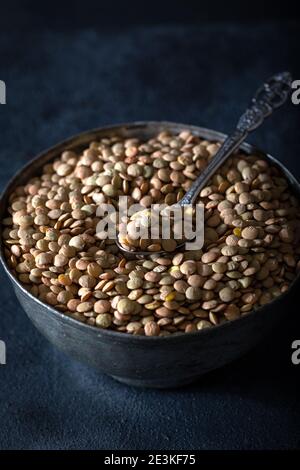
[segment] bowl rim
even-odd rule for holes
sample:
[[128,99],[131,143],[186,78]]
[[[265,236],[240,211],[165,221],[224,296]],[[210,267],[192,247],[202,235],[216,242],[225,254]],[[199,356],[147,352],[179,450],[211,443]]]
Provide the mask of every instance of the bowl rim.
[[[65,314],[37,298],[26,289],[13,274],[8,266],[4,252],[4,247],[1,229],[0,236],[0,257],[1,265],[11,281],[14,288],[18,288],[31,301],[37,303],[40,307],[56,317],[58,321],[68,324],[72,327],[79,329],[85,329],[91,333],[104,339],[109,338],[117,340],[135,342],[140,343],[144,341],[160,343],[163,342],[174,342],[181,341],[185,338],[195,338],[199,336],[210,334],[218,334],[218,332],[231,327],[242,322],[248,322],[253,316],[260,315],[269,307],[281,302],[282,299],[286,297],[300,278],[300,272],[299,272],[286,291],[268,303],[259,307],[236,319],[204,329],[189,333],[179,331],[166,336],[154,336],[134,335],[109,329],[103,329],[84,323]],[[6,205],[4,205],[4,201],[9,195],[13,186],[26,170],[30,169],[32,165],[45,158],[47,154],[54,152],[60,152],[62,147],[66,149],[72,142],[99,133],[124,131],[125,130],[135,130],[151,128],[151,127],[163,130],[190,130],[204,139],[222,141],[226,139],[227,135],[209,128],[187,124],[177,123],[170,121],[134,121],[136,122],[122,123],[102,126],[77,133],[40,152],[20,168],[9,180],[0,194],[0,207],[4,206],[3,210],[5,214]],[[294,191],[300,193],[300,183],[286,167],[282,163],[272,156],[249,143],[245,142],[239,148],[247,154],[254,153],[259,154],[266,158],[280,168],[291,184]],[[47,160],[49,162],[58,156],[58,153]]]

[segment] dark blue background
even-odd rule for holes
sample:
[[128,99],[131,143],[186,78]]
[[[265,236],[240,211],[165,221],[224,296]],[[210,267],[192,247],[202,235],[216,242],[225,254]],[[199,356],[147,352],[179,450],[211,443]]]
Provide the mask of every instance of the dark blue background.
[[[176,2],[164,7],[157,2],[148,3],[144,10],[115,3],[112,7],[81,2],[72,7],[70,3],[37,4],[31,1],[11,2],[0,15],[0,78],[7,83],[7,104],[0,107],[0,180],[1,188],[19,167],[43,149],[77,132],[110,123],[139,120],[169,120],[201,125],[229,132],[257,85],[274,72],[289,69],[300,79],[299,24],[293,11],[285,8],[280,18],[275,6],[269,16],[259,17],[254,7],[245,17],[241,9],[229,11],[208,6],[206,10],[189,6],[187,2]],[[127,387],[70,360],[57,351],[34,329],[17,303],[11,287],[1,271],[0,286],[0,338],[7,342],[7,366],[0,366],[0,449],[53,449],[271,449],[300,447],[299,367],[291,364],[291,342],[300,338],[299,297],[291,299],[285,322],[262,344],[241,360],[205,377],[198,383],[183,389],[163,391],[140,390]],[[249,139],[282,161],[299,177],[300,173],[299,107],[288,104]]]

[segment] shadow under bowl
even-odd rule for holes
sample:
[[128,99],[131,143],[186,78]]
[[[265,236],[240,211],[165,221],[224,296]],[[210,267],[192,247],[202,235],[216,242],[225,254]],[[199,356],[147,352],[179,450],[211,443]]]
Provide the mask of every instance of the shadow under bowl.
[[[70,356],[99,370],[124,383],[136,386],[163,388],[182,386],[198,379],[201,375],[218,368],[236,359],[251,349],[288,314],[285,308],[287,298],[299,283],[299,275],[293,282],[288,291],[266,305],[236,320],[190,334],[183,333],[162,337],[134,336],[109,330],[104,330],[81,323],[37,299],[26,290],[14,276],[8,267],[5,259],[3,243],[1,243],[1,262],[12,283],[17,297],[29,318],[41,333],[53,344]],[[58,157],[65,149],[80,150],[92,141],[102,137],[117,134],[129,138],[136,137],[148,139],[163,130],[167,129],[175,133],[188,130],[205,139],[215,141],[223,141],[226,136],[216,131],[194,126],[164,122],[140,122],[100,128],[79,134],[43,152],[23,168],[9,183],[1,197],[0,218],[4,217],[9,196],[16,186],[26,183],[31,177],[37,175],[45,164]],[[274,158],[256,149],[252,145],[244,144],[240,148],[247,154],[254,153],[262,156],[280,168],[282,172],[288,180],[295,194],[300,197],[300,185],[287,169]]]

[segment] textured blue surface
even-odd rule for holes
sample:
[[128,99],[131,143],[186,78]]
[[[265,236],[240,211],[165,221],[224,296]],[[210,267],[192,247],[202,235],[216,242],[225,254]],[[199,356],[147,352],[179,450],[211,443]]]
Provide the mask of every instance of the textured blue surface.
[[[280,70],[291,69],[300,80],[298,24],[225,25],[217,24],[194,26],[164,26],[132,27],[128,30],[101,32],[101,22],[99,18],[99,27],[80,30],[0,33],[0,78],[7,83],[7,105],[0,107],[0,188],[18,168],[41,150],[68,136],[89,128],[117,122],[140,120],[170,120],[212,127],[224,132],[230,131],[237,116],[261,80]],[[300,446],[299,367],[293,366],[290,361],[292,340],[300,338],[299,299],[292,299],[284,323],[261,345],[241,360],[209,375],[196,384],[183,389],[163,391],[140,390],[124,386],[68,359],[55,349],[34,329],[17,303],[11,287],[1,271],[0,286],[0,338],[7,342],[7,366],[0,366],[0,448],[51,449],[231,449],[294,448]],[[300,173],[299,108],[289,105],[249,139],[281,160],[299,177]]]

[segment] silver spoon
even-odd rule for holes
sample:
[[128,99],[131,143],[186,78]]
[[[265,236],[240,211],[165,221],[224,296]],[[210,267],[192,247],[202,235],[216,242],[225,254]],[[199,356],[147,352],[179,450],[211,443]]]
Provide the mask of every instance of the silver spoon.
[[[220,166],[225,162],[247,137],[249,133],[259,127],[268,116],[275,110],[285,103],[290,94],[292,79],[290,72],[283,72],[273,76],[262,85],[257,91],[251,101],[251,104],[241,116],[234,131],[224,142],[208,165],[194,182],[191,187],[177,204],[183,206],[193,204],[200,192],[205,186],[208,181]],[[168,252],[162,251],[157,252],[143,251],[134,251],[125,249],[117,238],[116,243],[120,250],[128,257],[144,257],[153,254],[165,254]],[[184,246],[186,242],[177,245],[176,250]]]

